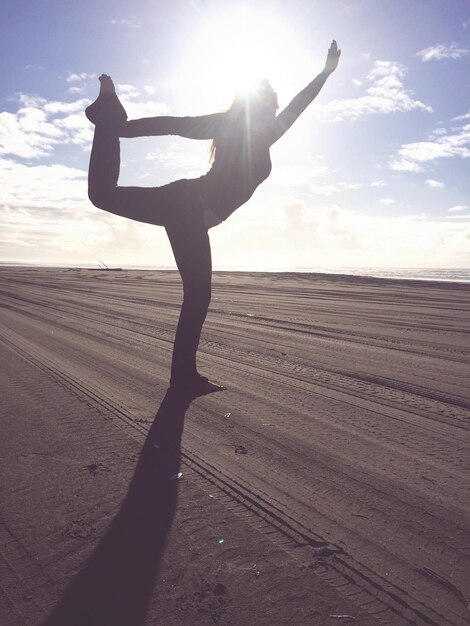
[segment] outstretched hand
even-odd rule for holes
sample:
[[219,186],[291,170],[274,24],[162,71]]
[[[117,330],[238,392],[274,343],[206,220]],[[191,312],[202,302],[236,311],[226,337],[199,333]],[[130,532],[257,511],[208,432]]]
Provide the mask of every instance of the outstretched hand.
[[341,51],[342,50],[338,49],[337,42],[333,40],[327,54],[327,58],[323,72],[327,74],[330,74],[337,68]]

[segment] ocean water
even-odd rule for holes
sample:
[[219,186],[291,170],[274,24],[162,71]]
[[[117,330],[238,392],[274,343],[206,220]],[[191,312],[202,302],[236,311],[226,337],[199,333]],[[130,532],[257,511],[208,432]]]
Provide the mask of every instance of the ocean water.
[[[394,279],[401,279],[448,282],[457,282],[470,283],[470,268],[391,268],[365,267],[361,268],[347,267],[262,267],[252,268],[237,266],[216,266],[213,271],[255,272],[322,273],[327,274],[361,276]],[[52,268],[53,267],[100,269],[99,265],[81,264],[33,263],[0,262],[0,266],[23,266]],[[121,269],[152,270],[175,270],[175,266],[156,266],[124,265]],[[115,267],[114,263],[111,267]]]
[[368,268],[345,268],[317,268],[310,270],[293,270],[296,271],[313,271],[321,273],[338,274],[395,279],[424,280],[431,281],[454,282],[463,282],[470,283],[470,268],[376,268],[372,267]]
[[[280,268],[258,268],[254,271],[267,272],[312,273],[319,273],[341,275],[346,275],[395,279],[423,280],[428,281],[453,282],[461,282],[470,283],[470,268],[386,268],[368,267],[364,268],[342,267],[306,267]],[[214,270],[235,271],[250,271],[249,269],[238,267],[219,267]]]

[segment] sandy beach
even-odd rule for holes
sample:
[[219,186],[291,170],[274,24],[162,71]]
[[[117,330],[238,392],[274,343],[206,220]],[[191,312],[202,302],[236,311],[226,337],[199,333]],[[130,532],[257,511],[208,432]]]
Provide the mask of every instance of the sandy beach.
[[189,401],[167,393],[172,345],[182,294],[178,273],[170,271],[15,268],[0,267],[1,424],[0,623],[56,626],[219,625],[464,625],[470,618],[470,448],[469,285],[308,274],[214,273],[212,302],[200,345],[199,370],[228,389]]

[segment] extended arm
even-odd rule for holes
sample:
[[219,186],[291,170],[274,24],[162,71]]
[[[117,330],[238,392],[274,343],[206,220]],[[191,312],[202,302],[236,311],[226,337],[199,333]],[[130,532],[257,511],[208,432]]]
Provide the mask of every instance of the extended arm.
[[120,136],[128,138],[147,136],[176,135],[193,139],[211,139],[215,136],[225,113],[216,113],[208,115],[192,117],[183,117],[161,116],[127,121],[120,132]]
[[328,51],[327,58],[324,70],[300,92],[295,97],[277,117],[271,143],[276,141],[287,131],[306,108],[316,97],[322,88],[330,74],[336,69],[341,52],[337,47],[336,41],[333,41]]

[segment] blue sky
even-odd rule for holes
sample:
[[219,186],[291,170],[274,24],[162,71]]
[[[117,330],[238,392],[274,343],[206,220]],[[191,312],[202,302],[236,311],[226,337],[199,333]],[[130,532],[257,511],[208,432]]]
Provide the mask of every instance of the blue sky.
[[[339,67],[316,100],[272,150],[273,172],[250,201],[211,233],[215,267],[288,269],[343,266],[470,267],[470,2],[466,0],[425,0],[235,1],[183,0],[116,2],[29,1],[21,3],[3,0],[0,9],[0,50],[2,58],[0,89],[0,208],[1,215],[0,260],[95,265],[98,257],[109,264],[174,266],[164,230],[118,218],[95,209],[86,198],[86,172],[93,130],[82,111],[97,93],[97,74],[112,74],[130,118],[161,114],[194,115],[226,109],[240,81],[252,74],[270,77],[282,107],[321,70],[332,37],[343,50]],[[123,140],[121,183],[151,186],[203,174],[208,168],[208,143],[171,137]]]

